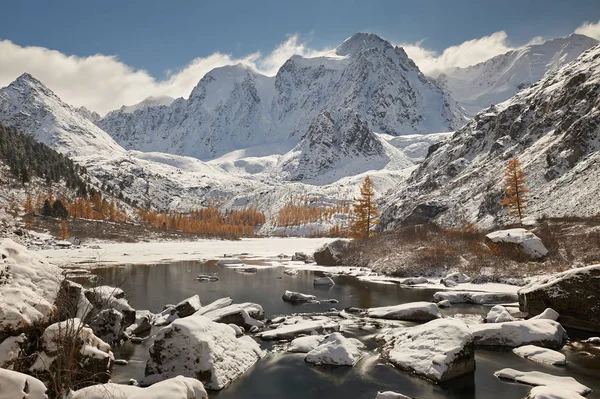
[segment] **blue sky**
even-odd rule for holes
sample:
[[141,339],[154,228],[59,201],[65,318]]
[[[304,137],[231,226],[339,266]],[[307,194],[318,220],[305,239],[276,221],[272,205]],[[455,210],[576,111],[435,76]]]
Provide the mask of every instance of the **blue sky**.
[[[76,56],[79,64],[98,60],[85,58],[98,54],[116,56],[113,60],[132,72],[147,71],[147,76],[135,75],[140,84],[146,80],[153,84],[164,81],[186,68],[197,59],[209,57],[217,52],[228,56],[219,60],[213,59],[194,73],[230,60],[251,59],[261,68],[272,73],[280,59],[263,59],[292,37],[295,50],[300,45],[306,55],[312,54],[309,50],[331,49],[354,33],[361,31],[375,32],[395,44],[412,44],[440,56],[448,47],[495,34],[491,43],[481,42],[479,47],[488,47],[491,56],[525,44],[537,37],[550,38],[569,35],[586,21],[600,23],[600,7],[597,1],[522,0],[518,1],[426,1],[377,0],[369,1],[181,1],[127,0],[116,1],[44,0],[23,0],[3,3],[0,40],[11,41],[10,53],[0,49],[4,57],[18,53],[13,64],[0,60],[0,84],[4,85],[24,71],[29,71],[71,102],[88,105],[104,112],[115,104],[95,105],[88,99],[69,95],[60,83],[64,76],[47,76],[49,64],[67,71],[76,68],[58,61],[34,55],[31,46],[57,51],[65,57]],[[185,95],[202,76],[193,76],[176,88],[162,89],[166,95]],[[138,89],[139,94],[129,94],[118,99],[128,104],[146,93]],[[460,54],[463,64],[482,61]],[[249,55],[259,51],[263,57],[257,61]]]

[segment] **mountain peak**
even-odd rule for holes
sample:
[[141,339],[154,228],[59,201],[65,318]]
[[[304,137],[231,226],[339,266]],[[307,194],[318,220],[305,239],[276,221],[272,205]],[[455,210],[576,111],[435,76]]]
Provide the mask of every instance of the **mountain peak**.
[[343,56],[352,55],[362,50],[376,48],[382,51],[389,49],[393,49],[393,46],[387,41],[375,34],[371,33],[364,33],[357,33],[344,41],[341,45],[336,48],[336,54]]

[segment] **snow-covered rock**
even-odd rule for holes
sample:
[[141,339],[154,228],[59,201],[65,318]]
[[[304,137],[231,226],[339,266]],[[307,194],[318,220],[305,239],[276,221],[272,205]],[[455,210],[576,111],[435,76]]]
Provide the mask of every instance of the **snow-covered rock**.
[[457,283],[466,283],[471,281],[470,277],[467,275],[461,272],[451,272],[453,273],[449,273],[442,279],[447,280],[455,281]]
[[473,335],[476,346],[500,346],[517,347],[525,345],[536,345],[549,348],[560,348],[566,341],[567,335],[564,329],[558,322],[551,320],[524,320],[511,322],[479,324],[469,325],[469,329]]
[[208,395],[203,385],[198,379],[178,376],[173,378],[158,382],[150,387],[143,388],[138,386],[109,383],[90,386],[70,393],[68,399],[160,399],[208,399]]
[[554,385],[548,386],[539,386],[532,388],[528,395],[525,399],[584,399],[585,397],[571,390],[567,389]]
[[201,308],[201,304],[200,300],[199,295],[196,294],[191,297],[184,300],[175,305],[175,310],[179,318],[190,316]]
[[92,306],[89,316],[89,323],[95,333],[102,339],[111,343],[118,341],[123,338],[125,329],[135,322],[136,316],[136,311],[130,305],[125,297],[124,291],[118,287],[106,286],[98,286],[84,291],[84,295]]
[[12,336],[5,339],[0,343],[0,368],[9,368],[14,360],[18,359],[20,354],[22,350],[22,345],[26,342],[26,338],[25,334],[21,334],[17,336]]
[[498,323],[503,322],[514,321],[515,319],[504,306],[500,305],[494,305],[490,310],[486,316],[484,320],[487,323]]
[[315,320],[299,321],[295,324],[283,325],[271,330],[261,332],[257,335],[264,340],[272,340],[293,339],[298,336],[304,334],[312,335],[336,332],[340,330],[340,325],[334,321],[326,319],[319,319]]
[[407,278],[401,281],[401,284],[406,285],[413,285],[426,284],[430,281],[427,278],[423,277],[415,277],[411,278]]
[[313,295],[305,294],[297,292],[294,292],[286,290],[284,294],[282,296],[282,300],[293,303],[312,303],[317,302],[316,297]]
[[136,310],[136,318],[133,324],[126,328],[125,333],[129,336],[138,336],[147,332],[151,330],[153,324],[156,318],[156,316],[151,312],[147,310]]
[[531,315],[536,315],[550,307],[560,314],[560,322],[566,326],[583,330],[600,331],[600,264],[572,269],[532,283],[519,290],[519,302],[521,311],[527,312]]
[[433,300],[436,302],[440,302],[446,300],[453,304],[462,303],[484,305],[484,304],[507,303],[518,302],[518,295],[513,293],[499,292],[498,293],[492,292],[464,291],[442,291],[434,293]]
[[557,376],[537,371],[532,371],[524,372],[509,368],[505,368],[494,373],[496,377],[521,383],[536,386],[544,386],[574,392],[585,397],[593,391],[588,387],[581,384],[571,377]]
[[566,359],[565,355],[561,353],[547,348],[543,348],[538,346],[532,345],[526,345],[513,349],[513,352],[519,356],[533,361],[546,364],[557,365],[566,365]]
[[176,320],[157,334],[154,344],[150,349],[150,358],[146,365],[146,380],[153,382],[163,380],[180,375],[198,379],[209,389],[219,390],[223,388],[246,371],[250,367],[263,355],[259,346],[252,338],[245,336],[237,338],[234,330],[226,324],[216,323],[201,315],[193,315],[185,318]]
[[29,375],[6,369],[0,367],[0,399],[48,399],[46,386],[39,380]]
[[431,321],[419,326],[407,328],[396,328],[385,332],[377,337],[383,341],[383,354],[398,368],[412,372],[421,377],[437,382],[445,381],[471,372],[475,369],[474,348],[474,340],[469,328],[459,320],[440,319]]
[[55,323],[46,328],[39,340],[40,350],[30,370],[38,375],[45,375],[56,367],[55,362],[59,356],[72,356],[74,355],[62,353],[65,349],[64,344],[76,340],[79,346],[71,349],[75,354],[74,364],[78,366],[72,371],[75,373],[74,380],[79,380],[87,383],[98,382],[103,383],[109,381],[114,360],[114,356],[109,345],[95,335],[91,328],[85,326],[80,319],[71,319]]
[[346,249],[348,245],[347,241],[343,240],[337,240],[330,243],[324,245],[315,251],[313,255],[316,263],[319,265],[328,266],[337,266],[342,264],[341,256]]
[[399,305],[374,308],[367,309],[367,314],[369,317],[376,318],[412,321],[428,321],[441,318],[442,316],[437,305],[430,302],[410,302],[412,303],[399,304]]
[[296,338],[292,340],[287,350],[288,352],[307,353],[318,347],[325,338],[325,336],[321,335],[312,335],[308,336]]
[[157,314],[153,322],[155,326],[165,326],[170,324],[179,318],[176,311],[174,306],[167,306],[164,310]]
[[323,277],[319,278],[315,278],[313,281],[314,286],[315,285],[326,286],[331,286],[335,285],[335,283],[331,277]]
[[41,260],[10,239],[3,239],[0,244],[0,341],[10,335],[17,335],[25,328],[32,325],[48,322],[57,310],[54,305],[62,278],[62,271],[57,267]]
[[216,322],[228,324],[234,324],[243,327],[248,330],[255,326],[258,327],[263,327],[264,323],[261,321],[264,317],[264,311],[261,305],[251,303],[243,303],[239,304],[234,304],[216,309],[206,312],[201,312],[200,314]]
[[344,337],[341,333],[337,332],[327,337],[315,348],[308,352],[305,358],[306,362],[318,365],[347,366],[353,366],[363,356],[360,348],[364,347],[361,342],[354,339]]
[[411,398],[402,394],[390,391],[387,391],[383,392],[378,392],[375,398],[376,399],[411,399]]
[[531,317],[531,319],[544,319],[553,320],[557,321],[558,320],[560,316],[558,312],[551,308],[546,308],[544,311],[535,316]]
[[513,228],[515,229],[501,230],[490,233],[486,235],[486,239],[497,245],[502,249],[505,248],[512,251],[517,251],[519,255],[521,255],[528,259],[537,259],[542,258],[548,254],[548,251],[539,237],[538,237],[533,233],[523,228]]

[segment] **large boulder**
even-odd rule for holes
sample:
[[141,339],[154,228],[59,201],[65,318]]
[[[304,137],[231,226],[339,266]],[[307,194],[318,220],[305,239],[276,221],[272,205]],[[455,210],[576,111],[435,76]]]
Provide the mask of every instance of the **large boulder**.
[[71,370],[71,377],[73,381],[86,385],[90,385],[94,383],[105,383],[109,381],[114,361],[114,356],[109,345],[95,335],[91,328],[87,327],[80,319],[69,319],[51,325],[45,329],[39,340],[40,350],[33,365],[31,366],[30,371],[43,380],[49,380],[50,373],[54,372],[59,366]]
[[364,345],[357,340],[352,338],[346,338],[341,333],[337,332],[330,335],[326,338],[315,348],[308,352],[305,358],[306,362],[318,365],[345,366],[354,366],[363,355],[361,349]]
[[197,294],[193,296],[182,301],[175,306],[175,310],[179,318],[187,317],[193,314],[201,308],[201,304],[199,296]]
[[220,390],[242,374],[256,362],[262,356],[262,352],[258,344],[251,338],[247,336],[237,337],[234,329],[225,324],[215,322],[204,316],[195,314],[188,317],[176,320],[167,327],[158,332],[154,343],[150,349],[150,356],[145,369],[146,378],[145,382],[149,383],[160,381],[180,375],[198,379],[209,389]]
[[548,251],[539,237],[533,233],[523,228],[514,228],[516,229],[501,230],[490,233],[486,235],[486,240],[499,248],[502,253],[505,253],[519,259],[535,260],[545,257],[548,253]]
[[343,240],[337,240],[330,243],[325,244],[314,252],[314,258],[315,262],[319,265],[328,266],[337,266],[342,265],[342,255],[348,246],[348,242]]
[[[136,321],[136,311],[128,302],[122,289],[110,286],[99,286],[85,290],[84,294],[91,305],[91,309],[88,313],[84,321],[88,322],[96,334],[102,339],[111,343],[119,341],[127,335],[123,332]],[[85,305],[80,300],[78,309]],[[78,310],[78,315],[82,312]]]
[[474,348],[474,339],[468,327],[459,320],[439,319],[415,327],[407,328],[402,327],[389,330],[378,336],[379,340],[383,342],[383,355],[389,359],[392,364],[401,369],[414,373],[423,378],[437,382],[445,381],[474,371],[475,367]]
[[294,303],[317,303],[316,297],[313,295],[305,294],[297,292],[294,292],[286,290],[284,294],[282,296],[282,300],[287,302]]
[[563,327],[556,321],[544,319],[538,320],[526,320],[506,322],[470,325],[469,328],[473,335],[476,346],[496,346],[517,347],[525,345],[536,345],[548,348],[558,348],[562,347],[568,337]]
[[55,301],[59,290],[60,282],[63,278],[61,269],[45,262],[28,252],[26,248],[9,239],[3,239],[0,243],[0,342],[9,336],[19,335],[27,328],[33,325],[49,323],[56,313]]
[[14,371],[0,368],[0,399],[48,399],[46,386],[39,380],[31,376]]
[[202,383],[196,379],[179,376],[174,378],[162,381],[146,388],[130,385],[126,385],[111,383],[101,384],[81,389],[71,393],[68,399],[162,399],[166,398],[173,399],[208,399],[208,395]]
[[367,316],[374,318],[391,319],[395,320],[414,321],[422,322],[441,318],[442,316],[436,304],[429,302],[412,302],[398,305],[373,308],[367,309]]
[[560,314],[559,322],[567,327],[596,332],[600,332],[600,264],[569,270],[531,284],[519,290],[519,300],[520,310],[532,316],[540,314],[547,308],[552,308]]

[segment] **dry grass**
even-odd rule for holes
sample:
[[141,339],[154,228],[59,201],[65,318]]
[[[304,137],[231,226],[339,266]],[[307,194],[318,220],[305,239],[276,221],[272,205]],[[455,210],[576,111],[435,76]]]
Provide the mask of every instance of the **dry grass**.
[[[542,239],[549,251],[549,255],[540,261],[528,261],[514,251],[486,242],[485,235],[490,231],[480,231],[470,224],[460,229],[446,229],[434,224],[428,224],[405,227],[383,233],[374,237],[352,241],[348,250],[344,255],[344,263],[371,267],[377,271],[400,277],[417,276],[442,276],[449,271],[463,271],[479,282],[492,281],[509,281],[520,280],[524,277],[561,271],[578,266],[600,263],[600,218],[578,219],[543,219],[531,230]],[[518,226],[503,226],[507,228]]]

